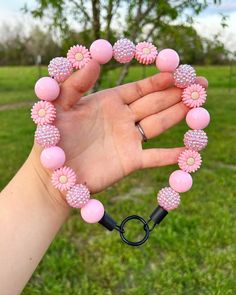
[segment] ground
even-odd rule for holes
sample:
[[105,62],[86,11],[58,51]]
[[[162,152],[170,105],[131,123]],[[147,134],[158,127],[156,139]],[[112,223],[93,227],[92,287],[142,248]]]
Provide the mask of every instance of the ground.
[[[236,294],[235,276],[236,256],[235,244],[236,240],[235,203],[236,179],[235,166],[236,104],[236,74],[229,80],[229,67],[197,67],[198,73],[207,77],[210,85],[208,98],[206,106],[211,113],[211,124],[206,130],[209,137],[209,144],[206,150],[202,152],[203,160],[202,168],[194,175],[194,184],[192,190],[183,195],[181,206],[167,217],[159,227],[154,230],[148,243],[139,248],[131,248],[121,243],[117,232],[107,232],[99,225],[89,225],[82,222],[78,211],[74,211],[70,219],[63,227],[25,289],[22,295],[57,295],[61,294],[70,295],[78,294],[83,295],[177,295],[181,294],[192,295],[223,295]],[[29,117],[29,103],[35,99],[32,89],[39,71],[33,67],[0,68],[0,140],[1,144],[0,171],[0,187],[3,188],[23,162],[30,150],[32,143],[34,126]],[[130,214],[140,214],[146,218],[156,206],[156,192],[167,184],[168,175],[176,166],[154,169],[150,169],[133,174],[98,196],[104,203],[109,213],[118,221]],[[168,147],[181,145],[183,134],[187,128],[184,122],[154,140],[147,143],[145,147],[163,146]],[[155,72],[155,68],[150,68],[143,73],[143,68],[133,68],[126,81],[130,81]],[[113,85],[118,72],[108,73],[104,79],[103,88]],[[47,73],[44,67],[43,73]]]

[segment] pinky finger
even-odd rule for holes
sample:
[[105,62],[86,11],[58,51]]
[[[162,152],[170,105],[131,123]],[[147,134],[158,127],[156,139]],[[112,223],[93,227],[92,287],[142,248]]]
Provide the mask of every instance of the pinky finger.
[[165,166],[177,163],[179,155],[186,148],[182,147],[177,147],[179,148],[158,148],[146,149],[142,151],[142,168],[151,168],[156,167]]

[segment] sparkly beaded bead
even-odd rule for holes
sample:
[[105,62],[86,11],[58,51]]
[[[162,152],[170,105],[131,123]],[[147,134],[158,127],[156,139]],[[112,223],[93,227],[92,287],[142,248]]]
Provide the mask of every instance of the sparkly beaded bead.
[[35,135],[35,139],[38,144],[45,148],[52,147],[50,146],[54,146],[59,142],[60,138],[60,134],[58,128],[52,125],[43,125],[41,126],[39,125],[36,130]]
[[164,188],[163,188],[159,191],[157,196],[158,204],[164,209],[168,211],[174,210],[175,209],[179,206],[180,202],[180,195],[170,187],[166,187]]
[[76,184],[68,191],[66,196],[66,200],[69,205],[74,208],[81,208],[85,205],[86,205],[90,198],[90,193],[87,187],[88,186],[86,186],[82,184]]
[[60,83],[65,81],[73,72],[73,68],[71,63],[67,58],[61,57],[55,57],[57,58],[53,58],[50,62],[48,68],[49,75],[53,78],[58,82]]
[[195,83],[196,79],[196,74],[195,70],[192,66],[185,64],[184,65],[180,65],[175,71],[174,74],[175,86],[181,88],[185,88],[194,83]]
[[196,151],[198,151],[202,150],[206,147],[208,142],[208,138],[206,134],[203,130],[188,130],[184,135],[184,143],[187,148],[192,149]]
[[113,46],[113,55],[114,59],[118,61],[120,63],[126,63],[130,62],[133,58],[135,54],[135,46],[133,42],[125,38],[117,41]]

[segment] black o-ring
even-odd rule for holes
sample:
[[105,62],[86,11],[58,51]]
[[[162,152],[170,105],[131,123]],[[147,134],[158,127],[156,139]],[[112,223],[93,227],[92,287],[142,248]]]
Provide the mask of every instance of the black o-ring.
[[[136,215],[132,215],[127,217],[126,217],[122,222],[120,226],[120,236],[123,241],[124,242],[129,245],[132,246],[139,246],[143,244],[148,240],[150,232],[148,224],[145,219],[140,216]],[[143,228],[145,232],[145,236],[141,240],[136,242],[130,241],[124,236],[125,230],[124,232],[124,228],[127,222],[131,220],[138,220],[142,222],[144,226],[143,227]]]

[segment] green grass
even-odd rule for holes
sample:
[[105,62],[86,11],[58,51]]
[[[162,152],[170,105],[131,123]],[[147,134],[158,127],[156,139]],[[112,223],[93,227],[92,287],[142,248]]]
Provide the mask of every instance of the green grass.
[[[181,205],[178,210],[172,212],[152,234],[148,243],[139,248],[131,248],[122,244],[117,233],[106,232],[100,225],[89,225],[82,222],[78,212],[74,211],[70,219],[63,227],[25,289],[22,295],[62,295],[110,295],[114,294],[123,295],[199,295],[223,295],[236,294],[235,276],[236,255],[235,244],[236,240],[235,203],[236,180],[235,151],[236,117],[235,88],[228,91],[227,68],[221,67],[199,68],[197,72],[208,77],[211,85],[206,106],[210,110],[212,118],[211,124],[207,129],[209,140],[209,146],[203,153],[203,166],[194,176],[194,184],[191,191],[183,195]],[[99,196],[112,216],[118,221],[130,214],[139,214],[146,218],[156,205],[155,194],[159,189],[167,184],[168,176],[175,166],[158,169],[148,169],[131,175]],[[1,188],[9,181],[25,159],[31,147],[34,127],[28,116],[29,108],[0,111],[0,140],[1,144],[0,173],[0,184]],[[32,68],[19,68],[18,75],[14,68],[2,68],[0,72],[0,100],[9,103],[14,94],[22,93],[14,101],[21,101],[21,97],[32,99],[28,95],[34,80]],[[145,147],[158,146],[174,146],[181,143],[186,126],[182,123],[156,139],[147,143]],[[140,77],[142,72],[141,68],[134,68],[128,78],[130,80]],[[117,73],[110,75],[103,87],[114,81]],[[9,81],[10,73],[15,75],[14,81]],[[24,70],[28,77],[23,78]]]

